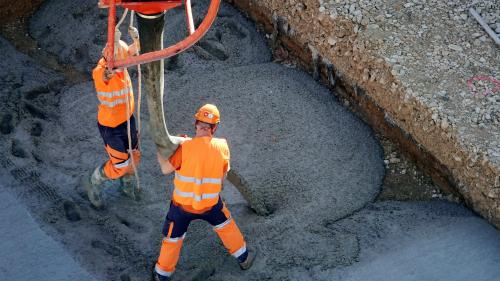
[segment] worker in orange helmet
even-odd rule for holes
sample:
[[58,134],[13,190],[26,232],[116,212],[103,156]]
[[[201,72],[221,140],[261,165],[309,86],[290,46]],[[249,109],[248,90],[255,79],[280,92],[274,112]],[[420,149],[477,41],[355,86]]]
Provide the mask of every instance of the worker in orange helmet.
[[[133,174],[134,172],[133,165],[138,166],[140,159],[140,153],[138,149],[138,139],[134,115],[134,98],[131,80],[126,68],[111,70],[107,68],[107,57],[113,55],[116,60],[138,54],[139,42],[138,30],[133,27],[129,27],[129,33],[134,42],[130,46],[120,39],[121,35],[118,29],[115,33],[115,49],[110,51],[107,45],[103,50],[103,55],[94,69],[92,74],[99,103],[98,108],[98,127],[104,142],[105,149],[110,159],[101,165],[97,166],[89,178],[85,179],[84,185],[90,202],[98,208],[104,204],[101,198],[102,182],[109,180],[120,180],[120,190],[126,195],[136,200],[138,193]],[[127,120],[130,121],[131,140],[133,151],[129,152]],[[133,157],[134,163],[130,159]]]
[[196,134],[194,138],[185,140],[168,160],[159,154],[157,156],[163,174],[168,174],[175,171],[174,188],[169,210],[164,224],[161,251],[155,269],[157,279],[161,281],[169,280],[176,267],[185,235],[191,220],[201,219],[210,223],[230,254],[237,259],[241,268],[245,270],[251,267],[257,252],[248,249],[244,238],[220,195],[223,181],[230,168],[230,152],[226,140],[221,138],[215,138],[214,134],[218,128],[220,117],[217,107],[211,104],[206,104],[199,109],[195,115],[195,128]]

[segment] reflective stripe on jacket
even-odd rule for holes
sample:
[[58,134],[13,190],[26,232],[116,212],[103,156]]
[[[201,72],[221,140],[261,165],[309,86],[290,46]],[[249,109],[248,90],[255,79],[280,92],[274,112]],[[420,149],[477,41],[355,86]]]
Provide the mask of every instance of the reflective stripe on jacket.
[[200,210],[214,206],[218,201],[222,186],[224,174],[229,168],[229,150],[226,140],[222,139],[206,137],[198,137],[187,141],[182,144],[182,162],[180,168],[175,172],[174,184],[173,201],[181,205],[192,207],[195,210]]
[[[98,111],[98,121],[101,125],[109,127],[115,127],[127,120],[134,111],[134,98],[131,80],[127,70],[119,71],[108,81],[104,83],[103,74],[106,68],[104,59],[101,59],[96,67],[93,71],[93,77],[98,100],[99,100]],[[127,117],[127,110],[126,106],[127,102],[127,94],[129,99],[129,114]]]

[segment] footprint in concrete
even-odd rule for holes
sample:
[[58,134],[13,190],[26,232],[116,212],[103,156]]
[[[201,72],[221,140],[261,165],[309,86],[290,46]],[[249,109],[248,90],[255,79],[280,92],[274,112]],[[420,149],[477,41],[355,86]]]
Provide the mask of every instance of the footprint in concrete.
[[197,45],[193,46],[194,53],[201,59],[204,60],[212,60],[212,56],[205,50],[199,46]]
[[142,233],[146,232],[146,227],[139,223],[131,221],[132,220],[126,219],[124,218],[117,215],[118,216],[116,216],[119,222],[124,225],[128,228],[138,233]]
[[173,71],[180,69],[182,66],[179,61],[179,55],[175,55],[165,60],[165,66],[166,70]]
[[236,35],[239,39],[243,39],[249,36],[250,35],[250,31],[245,27],[241,24],[232,19],[225,20],[224,25],[230,30],[228,31]]
[[32,152],[32,155],[36,162],[37,161],[38,163],[42,163],[44,162],[43,157],[39,154],[35,152]]
[[30,134],[35,137],[40,137],[43,130],[42,125],[40,122],[34,122],[30,131]]
[[81,220],[81,218],[80,213],[78,208],[74,202],[68,200],[63,203],[63,206],[66,217],[69,221],[73,222]]
[[24,95],[28,100],[33,100],[39,96],[39,95],[46,94],[50,92],[50,89],[48,85],[42,85],[33,88],[26,92]]
[[212,263],[214,261],[198,261],[194,267],[184,268],[180,270],[173,276],[173,280],[180,280],[199,281],[203,281],[214,275],[216,270],[217,266],[216,264]]
[[9,134],[13,131],[14,127],[13,120],[13,115],[9,113],[5,113],[7,114],[4,114],[0,122],[0,132],[3,134]]
[[98,240],[92,240],[91,245],[93,248],[98,249],[104,250],[104,251],[113,256],[120,256],[122,253],[121,249],[105,242]]
[[14,139],[12,142],[11,153],[14,156],[20,158],[26,158],[28,157],[26,152],[21,143],[19,140]]
[[84,45],[79,47],[74,50],[74,56],[76,61],[91,61],[90,58],[89,50],[88,46]]
[[215,40],[209,39],[204,39],[199,42],[198,45],[210,55],[215,58],[219,60],[224,61],[228,59],[229,57],[227,50],[223,44]]
[[45,120],[49,117],[48,116],[46,112],[37,106],[33,104],[26,101],[24,103],[24,107],[32,116],[33,117]]

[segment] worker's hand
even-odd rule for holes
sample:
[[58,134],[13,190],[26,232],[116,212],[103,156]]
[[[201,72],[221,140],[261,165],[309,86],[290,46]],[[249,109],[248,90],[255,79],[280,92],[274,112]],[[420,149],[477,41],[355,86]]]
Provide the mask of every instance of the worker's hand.
[[128,32],[131,38],[135,41],[139,40],[139,35],[138,31],[135,27],[131,26],[128,27]]
[[187,141],[192,139],[186,134],[180,134],[177,136],[183,138],[181,139],[179,144],[183,144],[186,140]]
[[174,171],[175,169],[170,162],[168,158],[164,158],[158,151],[157,153],[157,159],[160,166],[161,170],[163,174],[168,174]]
[[115,39],[115,45],[119,44],[119,42],[121,39],[121,33],[119,29],[115,28],[115,36],[114,41]]
[[115,74],[115,70],[110,69],[106,67],[103,73],[103,80],[106,82],[110,80]]
[[160,165],[162,165],[162,162],[163,164],[166,160],[158,151],[157,153],[157,159]]

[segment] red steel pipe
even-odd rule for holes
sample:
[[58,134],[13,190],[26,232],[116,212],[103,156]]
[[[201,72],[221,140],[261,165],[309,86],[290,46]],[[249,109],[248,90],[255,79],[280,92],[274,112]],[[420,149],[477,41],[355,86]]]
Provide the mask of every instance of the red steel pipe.
[[115,29],[116,13],[116,9],[115,0],[109,0],[109,5],[108,26],[108,39],[106,52],[107,66],[110,70],[114,68],[114,45]]
[[[121,68],[150,62],[170,57],[179,53],[185,50],[193,45],[204,36],[215,20],[221,0],[212,0],[209,7],[206,15],[203,21],[193,34],[190,35],[183,40],[171,46],[158,51],[151,52],[137,56],[132,57],[122,60],[113,61],[113,63],[107,63],[113,68]],[[110,39],[114,39],[114,24],[110,35],[110,26],[108,26],[108,44]],[[114,0],[110,0],[110,16],[115,15],[116,11],[112,12],[113,8],[115,9]],[[113,19],[109,19],[107,24],[116,22],[112,16]]]
[[[108,66],[110,69],[127,67],[131,66],[168,58],[186,50],[197,42],[203,37],[215,20],[221,0],[212,0],[209,7],[206,15],[199,27],[191,34],[183,40],[169,47],[162,50],[151,52],[137,56],[132,57],[122,60],[114,60],[115,31],[116,11],[116,0],[108,0],[109,9],[108,24],[108,44],[109,48],[107,50],[108,54]],[[188,23],[188,27],[190,30],[190,20],[192,23],[192,13],[191,15],[191,19],[189,19],[189,13],[186,8],[186,15]],[[190,2],[186,0],[186,4]]]

